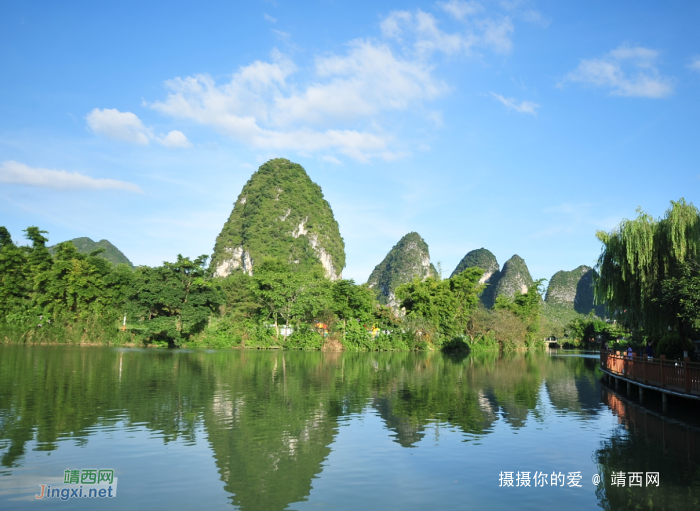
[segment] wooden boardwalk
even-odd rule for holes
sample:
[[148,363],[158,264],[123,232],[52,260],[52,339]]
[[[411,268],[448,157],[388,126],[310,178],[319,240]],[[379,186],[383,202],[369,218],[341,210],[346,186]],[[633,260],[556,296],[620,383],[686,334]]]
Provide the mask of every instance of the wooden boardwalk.
[[663,355],[659,358],[649,359],[645,357],[634,356],[630,357],[624,353],[602,350],[600,356],[600,367],[606,374],[608,378],[615,378],[616,386],[619,380],[627,382],[629,392],[631,383],[638,385],[641,397],[644,388],[656,390],[662,393],[665,401],[668,394],[693,399],[700,400],[700,363],[690,362],[688,358],[682,361],[666,360]]

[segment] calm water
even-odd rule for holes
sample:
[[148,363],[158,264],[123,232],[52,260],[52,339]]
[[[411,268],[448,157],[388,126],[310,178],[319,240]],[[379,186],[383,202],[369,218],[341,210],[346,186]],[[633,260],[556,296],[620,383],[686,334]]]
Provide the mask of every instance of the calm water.
[[[698,407],[671,400],[669,413],[663,414],[659,398],[648,392],[644,406],[601,385],[596,357],[536,353],[499,356],[449,356],[440,354],[219,351],[167,351],[99,348],[0,346],[0,509],[108,509],[119,508],[142,509],[342,510],[429,509],[700,509],[700,425]],[[65,469],[113,468],[118,479],[118,495],[112,499],[35,500],[41,484],[61,483]],[[659,487],[613,487],[612,472],[659,472]],[[567,485],[569,473],[581,472],[580,486],[534,486],[534,473],[562,474]],[[501,475],[529,472],[530,486],[501,486]],[[591,480],[598,473],[603,479],[597,487]]]

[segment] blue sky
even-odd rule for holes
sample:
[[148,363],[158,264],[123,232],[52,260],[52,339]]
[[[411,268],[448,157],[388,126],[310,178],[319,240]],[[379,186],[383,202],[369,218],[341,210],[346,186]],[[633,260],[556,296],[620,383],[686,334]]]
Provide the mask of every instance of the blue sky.
[[280,156],[302,164],[332,205],[346,244],[347,264],[343,276],[362,282],[402,235],[417,230],[430,246],[431,256],[448,275],[467,251],[485,246],[495,253],[501,265],[515,253],[524,258],[534,278],[550,278],[556,271],[594,263],[601,249],[594,231],[610,230],[640,207],[658,217],[680,196],[699,204],[700,3],[692,1],[501,1],[383,2],[277,2],[3,2],[0,9],[0,220],[19,242],[26,227],[34,224],[48,231],[51,243],[82,236],[113,241],[135,264],[157,265],[181,255],[209,254],[243,184],[261,163]]

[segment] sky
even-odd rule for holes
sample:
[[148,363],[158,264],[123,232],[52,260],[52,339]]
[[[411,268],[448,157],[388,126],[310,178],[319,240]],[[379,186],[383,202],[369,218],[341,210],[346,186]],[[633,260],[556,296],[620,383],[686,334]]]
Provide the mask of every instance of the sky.
[[209,255],[243,185],[263,162],[280,156],[302,165],[331,205],[347,248],[343,277],[362,282],[404,234],[416,230],[429,244],[432,263],[440,262],[446,278],[468,251],[483,247],[493,251],[501,265],[515,253],[525,259],[533,277],[549,279],[556,271],[594,265],[602,248],[595,231],[610,231],[640,208],[658,218],[680,197],[699,205],[700,165],[700,2],[506,0],[450,1],[321,1],[77,2],[1,2],[0,8],[0,222],[23,244],[23,230],[34,225],[48,232],[49,244],[84,236],[112,241],[134,264],[158,265],[182,256]]

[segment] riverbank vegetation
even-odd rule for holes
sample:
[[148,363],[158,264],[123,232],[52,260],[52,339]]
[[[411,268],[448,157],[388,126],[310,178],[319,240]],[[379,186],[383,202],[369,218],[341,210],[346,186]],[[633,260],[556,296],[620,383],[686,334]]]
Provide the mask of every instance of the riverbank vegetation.
[[444,280],[437,275],[404,284],[395,290],[402,310],[395,310],[378,302],[375,290],[350,280],[328,280],[321,266],[304,268],[276,259],[262,259],[252,276],[239,270],[224,278],[214,278],[204,255],[194,259],[178,255],[177,260],[158,267],[114,265],[100,256],[100,249],[84,255],[70,242],[58,244],[50,254],[45,233],[35,226],[24,230],[30,246],[16,245],[5,228],[0,228],[0,341],[7,343],[76,343],[182,347],[298,349],[367,351],[371,350],[479,350],[519,349],[543,346],[545,337],[565,335],[565,328],[546,317],[540,281],[526,292],[510,298],[499,296],[492,309],[485,309],[478,298],[485,286],[479,282],[484,270],[473,267]]

